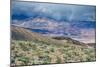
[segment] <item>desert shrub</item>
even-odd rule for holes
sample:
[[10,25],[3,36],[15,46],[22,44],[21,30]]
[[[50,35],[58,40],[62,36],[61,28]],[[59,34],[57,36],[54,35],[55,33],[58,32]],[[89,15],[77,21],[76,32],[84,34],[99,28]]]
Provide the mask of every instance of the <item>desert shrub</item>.
[[61,60],[58,56],[56,62],[57,63],[61,63]]
[[51,48],[50,51],[53,52],[55,51],[54,48]]
[[21,57],[17,60],[23,62],[25,66],[26,65],[29,63],[29,58],[25,57]]
[[32,65],[36,64],[35,63],[34,59],[33,61],[32,59]]
[[23,42],[19,42],[20,48],[25,51],[28,51],[29,50],[28,46],[25,45],[27,44]]
[[41,63],[39,64],[46,64],[51,62],[51,58],[47,55],[42,55],[38,57],[39,59],[37,60]]
[[51,53],[49,51],[45,51],[45,53]]

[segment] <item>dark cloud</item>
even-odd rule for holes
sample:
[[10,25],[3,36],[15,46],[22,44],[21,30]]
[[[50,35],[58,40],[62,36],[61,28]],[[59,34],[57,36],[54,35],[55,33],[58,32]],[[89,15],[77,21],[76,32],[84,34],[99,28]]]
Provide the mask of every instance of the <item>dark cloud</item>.
[[13,1],[12,6],[12,15],[16,15],[15,18],[17,18],[17,16],[23,16],[24,19],[24,15],[26,20],[26,17],[30,17],[28,18],[33,17],[33,18],[36,17],[43,17],[50,18],[60,21],[85,21],[83,20],[88,21],[95,21],[95,13],[96,7],[94,6],[88,6],[84,5],[86,6],[78,5],[69,5],[65,4],[67,5],[63,4],[57,4],[43,3],[29,2],[19,2]]

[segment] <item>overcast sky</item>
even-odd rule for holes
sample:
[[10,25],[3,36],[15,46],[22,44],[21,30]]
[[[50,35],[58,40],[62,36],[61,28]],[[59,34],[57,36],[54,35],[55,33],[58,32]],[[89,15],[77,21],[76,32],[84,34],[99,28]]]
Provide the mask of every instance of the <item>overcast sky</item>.
[[74,5],[62,4],[58,4],[44,3],[29,2],[23,2],[13,1],[12,4],[12,13],[13,19],[24,19],[32,17],[34,18],[39,17],[51,18],[56,20],[59,21],[95,21],[96,17],[95,18],[96,12],[96,8],[95,6],[91,6],[83,5],[85,6],[81,5]]

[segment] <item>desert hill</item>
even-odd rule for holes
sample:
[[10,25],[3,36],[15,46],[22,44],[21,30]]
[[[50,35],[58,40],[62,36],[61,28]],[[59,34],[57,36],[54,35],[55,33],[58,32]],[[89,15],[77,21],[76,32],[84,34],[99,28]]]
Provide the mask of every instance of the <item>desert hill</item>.
[[40,34],[34,32],[34,33],[29,30],[27,30],[27,29],[15,26],[12,26],[11,29],[12,40],[11,43],[11,65],[27,65],[42,64],[49,64],[53,63],[53,64],[57,63],[61,63],[76,62],[81,62],[88,61],[86,62],[94,61],[96,60],[95,53],[95,48],[90,48],[85,45],[86,46],[80,46],[80,44],[76,45],[78,44],[71,42],[71,39],[70,38],[66,39],[68,42],[61,40],[56,39],[58,38],[54,38],[54,39],[49,37],[43,36]]

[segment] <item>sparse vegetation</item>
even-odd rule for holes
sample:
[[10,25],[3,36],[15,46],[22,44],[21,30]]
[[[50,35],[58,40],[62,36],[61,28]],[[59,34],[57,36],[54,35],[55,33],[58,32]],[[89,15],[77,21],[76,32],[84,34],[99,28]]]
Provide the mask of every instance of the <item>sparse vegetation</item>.
[[65,41],[53,39],[49,37],[40,36],[42,35],[37,33],[32,33],[32,32],[28,30],[23,28],[13,27],[12,30],[12,34],[11,49],[11,64],[14,65],[28,65],[43,64],[61,63],[76,62],[85,62],[83,61],[88,62],[97,60],[96,59],[95,54],[96,56],[95,52],[95,48],[90,46],[88,46],[84,44],[84,46],[79,44],[81,43],[79,41],[76,45],[77,40],[76,42],[75,40],[73,44],[73,40],[68,39],[68,41],[71,41],[69,42],[68,43],[66,38],[65,40],[67,41]]
[[12,50],[11,54],[12,58],[11,57],[12,64],[19,65],[28,65],[41,64],[45,64],[56,63],[60,63],[75,62],[82,62],[87,61],[87,62],[91,61],[95,61],[95,48],[90,48],[82,47],[71,44],[66,44],[66,48],[65,45],[60,46],[60,47],[57,45],[53,44],[49,44],[49,45],[42,42],[28,41],[24,41],[12,40],[11,48]]

